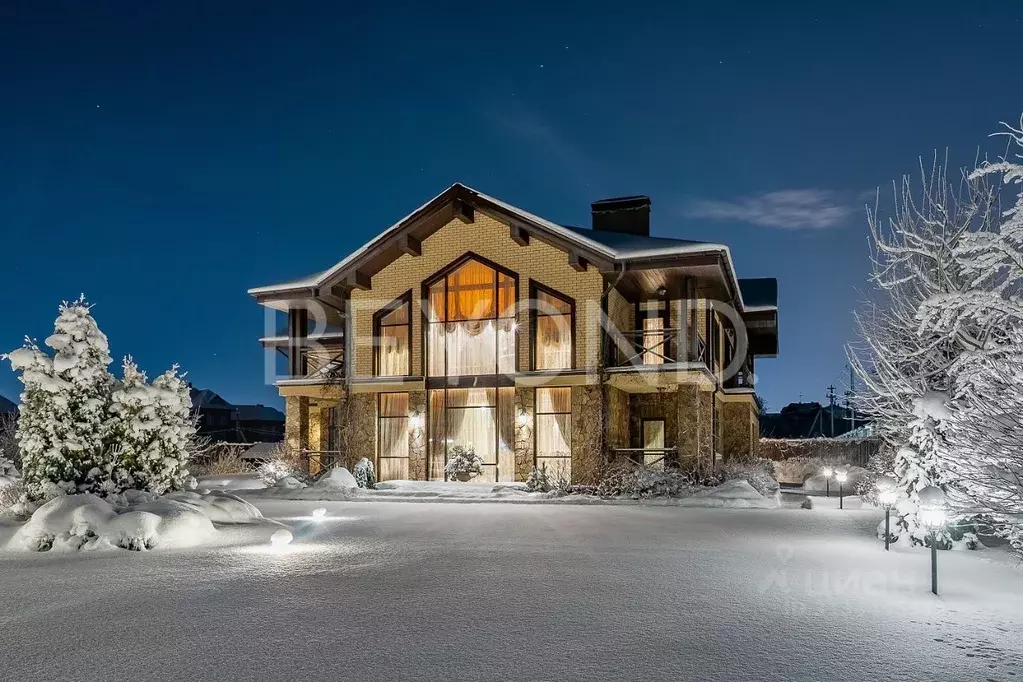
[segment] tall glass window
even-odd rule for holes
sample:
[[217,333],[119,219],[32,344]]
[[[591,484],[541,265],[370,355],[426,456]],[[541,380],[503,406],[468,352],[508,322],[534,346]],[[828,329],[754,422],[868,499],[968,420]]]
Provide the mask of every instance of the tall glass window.
[[404,295],[379,311],[374,316],[374,375],[379,376],[401,376],[411,374],[411,355],[410,350],[411,328],[411,290]]
[[562,476],[571,481],[571,446],[572,442],[571,431],[571,387],[562,388],[537,388],[535,394],[535,445],[536,467],[541,468],[546,467],[547,473],[554,476]]
[[535,282],[531,284],[533,342],[533,368],[539,370],[568,369],[573,368],[574,342],[574,302],[570,299],[540,286]]
[[516,347],[515,302],[516,282],[513,277],[474,260],[469,260],[429,286],[427,293],[427,311],[428,377],[506,374],[514,372]]
[[391,480],[404,480],[408,478],[409,438],[409,393],[380,393],[378,397],[378,426],[377,433],[378,455],[378,479],[382,481]]

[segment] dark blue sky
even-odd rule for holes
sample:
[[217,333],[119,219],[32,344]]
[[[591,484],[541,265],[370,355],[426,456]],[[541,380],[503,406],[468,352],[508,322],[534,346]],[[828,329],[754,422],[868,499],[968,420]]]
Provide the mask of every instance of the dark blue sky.
[[[0,322],[0,349],[14,349],[24,335],[47,336],[59,302],[85,291],[117,357],[130,352],[152,374],[177,361],[195,382],[237,402],[275,402],[276,390],[263,384],[262,312],[245,290],[325,268],[452,182],[459,181],[559,222],[587,225],[592,199],[643,192],[653,197],[653,234],[727,242],[742,276],[777,276],[780,288],[781,356],[759,364],[760,390],[775,410],[798,397],[819,399],[844,368],[844,343],[854,334],[850,315],[867,270],[863,193],[915,168],[917,157],[947,146],[954,161],[968,163],[1000,120],[1016,120],[1023,106],[1018,47],[1022,10],[1011,3],[956,3],[938,11],[927,3],[850,3],[849,9],[761,8],[755,2],[714,10],[589,3],[585,15],[552,3],[517,2],[492,11],[480,3],[432,10],[377,3],[0,2],[0,288],[8,304]],[[0,393],[15,398],[20,386],[6,364],[0,372]]]

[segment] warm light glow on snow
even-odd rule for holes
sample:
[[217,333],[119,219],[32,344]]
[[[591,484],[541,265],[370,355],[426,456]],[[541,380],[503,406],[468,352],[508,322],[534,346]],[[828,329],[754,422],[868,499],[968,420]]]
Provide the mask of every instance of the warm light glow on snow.
[[273,547],[283,547],[291,543],[293,539],[292,533],[288,530],[284,529],[279,529],[271,535],[270,542]]

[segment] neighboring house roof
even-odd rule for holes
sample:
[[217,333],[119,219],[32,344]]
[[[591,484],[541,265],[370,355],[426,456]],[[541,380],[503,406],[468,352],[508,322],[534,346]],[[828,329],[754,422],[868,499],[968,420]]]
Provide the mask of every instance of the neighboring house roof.
[[16,404],[3,396],[0,396],[0,414],[8,413],[12,412],[16,412],[18,408]]
[[193,408],[215,409],[218,408],[230,408],[233,406],[215,392],[209,389],[200,389],[190,388],[190,394]]
[[368,263],[383,250],[388,248],[403,234],[419,223],[436,215],[443,206],[456,202],[465,202],[482,209],[502,214],[539,237],[545,237],[557,246],[582,250],[587,259],[607,270],[632,262],[664,257],[700,254],[716,254],[722,258],[726,274],[741,308],[746,309],[729,248],[722,244],[675,239],[635,236],[563,226],[461,184],[456,183],[400,220],[329,269],[297,280],[249,289],[249,293],[269,306],[271,298],[307,295],[314,296],[345,277],[356,273],[361,265]]
[[234,406],[237,411],[239,421],[273,421],[285,423],[285,415],[278,409],[260,404],[254,405],[238,405]]

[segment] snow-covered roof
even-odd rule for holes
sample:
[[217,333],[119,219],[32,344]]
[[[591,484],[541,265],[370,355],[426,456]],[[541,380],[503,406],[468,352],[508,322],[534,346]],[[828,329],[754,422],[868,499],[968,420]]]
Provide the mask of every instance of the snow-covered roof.
[[239,421],[271,421],[284,423],[285,419],[285,415],[279,410],[275,408],[260,404],[254,405],[236,405],[235,407]]
[[459,183],[455,184],[428,201],[327,270],[292,281],[249,289],[248,293],[255,296],[292,293],[324,286],[335,277],[358,262],[377,247],[392,239],[416,217],[447,195],[458,192],[468,193],[472,197],[501,210],[534,228],[569,242],[613,262],[625,265],[631,262],[645,259],[706,253],[721,254],[726,262],[729,278],[744,311],[746,307],[729,249],[726,245],[709,242],[631,235],[560,225]]

